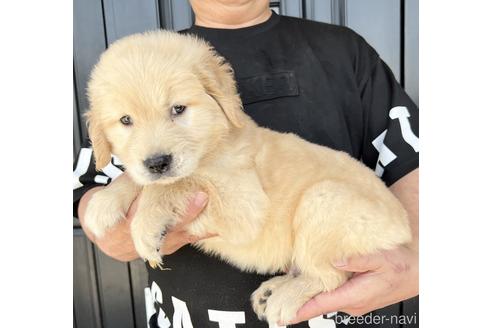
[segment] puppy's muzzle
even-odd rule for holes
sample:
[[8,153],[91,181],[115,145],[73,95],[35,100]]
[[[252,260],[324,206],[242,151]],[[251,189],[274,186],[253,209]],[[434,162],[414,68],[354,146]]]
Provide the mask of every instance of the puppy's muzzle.
[[166,172],[169,170],[171,162],[172,162],[172,155],[168,154],[160,154],[150,157],[143,161],[144,166],[147,167],[150,172],[156,174],[161,174]]

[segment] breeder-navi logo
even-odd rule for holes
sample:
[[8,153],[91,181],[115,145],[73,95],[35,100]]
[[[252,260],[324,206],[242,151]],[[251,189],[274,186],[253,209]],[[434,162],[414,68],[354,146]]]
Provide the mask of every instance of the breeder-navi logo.
[[369,325],[373,325],[388,324],[397,326],[402,325],[417,324],[417,312],[412,315],[393,315],[377,314],[369,313],[368,315],[355,317],[345,314],[337,313],[332,317],[337,325],[351,325],[356,324],[360,325],[364,324]]

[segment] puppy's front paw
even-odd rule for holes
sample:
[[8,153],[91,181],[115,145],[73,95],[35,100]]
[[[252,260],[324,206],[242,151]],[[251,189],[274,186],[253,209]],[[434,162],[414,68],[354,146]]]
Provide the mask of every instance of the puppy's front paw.
[[102,190],[95,193],[90,200],[87,207],[85,215],[85,225],[97,238],[101,238],[104,235],[105,231],[114,225],[123,218],[124,218],[130,204],[126,204],[112,193],[105,190]]
[[138,217],[135,217],[131,225],[132,238],[137,252],[141,258],[149,262],[149,263],[152,268],[161,267],[162,261],[162,257],[159,252],[165,233],[165,226],[161,228],[160,227],[156,228],[153,224],[149,224],[150,220]]

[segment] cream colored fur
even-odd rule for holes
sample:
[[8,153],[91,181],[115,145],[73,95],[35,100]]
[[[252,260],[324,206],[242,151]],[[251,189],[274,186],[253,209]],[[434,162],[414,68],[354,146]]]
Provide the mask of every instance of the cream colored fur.
[[[88,90],[91,106],[88,115],[89,127],[98,169],[107,165],[112,152],[122,160],[131,177],[118,179],[104,190],[96,193],[88,206],[86,217],[87,226],[98,236],[124,216],[133,198],[141,191],[142,196],[132,227],[132,235],[138,254],[153,265],[162,263],[158,250],[163,232],[177,223],[184,212],[191,194],[199,190],[207,191],[210,198],[208,206],[196,221],[189,225],[189,233],[199,236],[215,232],[218,236],[194,243],[205,252],[216,255],[242,270],[261,273],[289,272],[266,282],[252,295],[253,308],[259,316],[272,323],[290,321],[304,302],[320,292],[332,290],[347,280],[350,275],[331,266],[334,260],[396,247],[409,242],[411,235],[406,213],[401,204],[371,170],[344,153],[310,143],[293,134],[284,134],[258,127],[242,110],[231,68],[205,42],[194,37],[161,31],[130,36],[115,42],[103,55],[93,71]],[[142,162],[155,153],[173,154],[170,171],[158,178],[149,174]],[[178,104],[188,106],[181,115],[171,115],[171,107]],[[125,126],[119,121],[124,114],[133,117],[133,126]]]

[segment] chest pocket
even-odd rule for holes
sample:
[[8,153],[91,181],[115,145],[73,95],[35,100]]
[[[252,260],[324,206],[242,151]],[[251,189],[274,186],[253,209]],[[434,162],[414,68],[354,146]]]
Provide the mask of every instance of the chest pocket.
[[246,105],[258,102],[282,97],[297,96],[299,95],[299,90],[297,80],[294,71],[273,71],[275,72],[270,72],[260,75],[244,78],[238,78],[237,81],[238,87],[242,102]]

